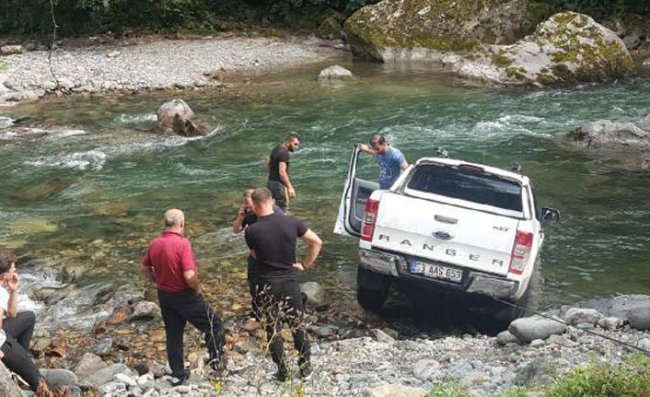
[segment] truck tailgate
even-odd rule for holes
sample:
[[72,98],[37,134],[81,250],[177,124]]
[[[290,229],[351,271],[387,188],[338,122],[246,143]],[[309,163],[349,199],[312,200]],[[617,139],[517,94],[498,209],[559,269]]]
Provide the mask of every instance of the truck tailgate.
[[512,250],[519,220],[503,216],[437,202],[391,193],[386,193],[381,196],[372,242],[373,247],[384,249],[427,260],[438,261],[501,275],[507,275]]

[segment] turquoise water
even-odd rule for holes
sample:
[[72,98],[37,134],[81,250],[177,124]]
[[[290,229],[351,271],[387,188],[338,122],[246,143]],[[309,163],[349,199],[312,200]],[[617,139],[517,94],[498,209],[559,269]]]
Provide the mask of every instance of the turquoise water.
[[[442,74],[413,69],[393,70],[374,65],[350,64],[358,79],[352,82],[322,85],[312,79],[319,70],[311,68],[265,77],[221,91],[201,91],[174,94],[186,100],[212,132],[199,140],[152,135],[157,107],[174,93],[97,99],[70,98],[0,110],[0,115],[11,119],[28,118],[21,126],[37,126],[43,130],[22,130],[0,117],[0,247],[14,249],[20,254],[66,264],[81,265],[87,270],[80,284],[98,280],[138,286],[137,265],[149,239],[160,230],[163,210],[176,206],[186,211],[188,229],[204,279],[223,285],[215,296],[245,295],[245,248],[242,237],[229,232],[244,188],[265,185],[265,158],[288,130],[296,130],[304,137],[301,149],[293,156],[290,171],[298,196],[291,210],[323,238],[325,247],[314,271],[305,277],[325,283],[335,302],[353,302],[356,261],[356,241],[331,234],[352,147],[378,131],[388,134],[410,163],[442,146],[454,157],[503,167],[516,160],[534,182],[542,205],[561,209],[562,223],[546,227],[547,239],[541,257],[537,300],[542,307],[594,297],[633,293],[650,293],[650,213],[650,174],[623,171],[612,163],[563,149],[557,141],[562,134],[596,118],[633,121],[650,113],[650,74],[605,85],[538,91],[504,90],[473,87]],[[370,177],[377,171],[369,158],[361,170]],[[38,262],[30,270],[37,273],[44,270]]]

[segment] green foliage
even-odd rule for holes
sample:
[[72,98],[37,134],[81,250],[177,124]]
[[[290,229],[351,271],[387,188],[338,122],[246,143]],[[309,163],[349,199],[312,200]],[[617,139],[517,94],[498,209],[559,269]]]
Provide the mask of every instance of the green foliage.
[[289,29],[316,28],[326,11],[332,10],[347,16],[366,4],[377,3],[378,0],[1,0],[0,5],[0,34],[51,34],[53,27],[53,23],[50,11],[52,5],[61,36],[66,36],[110,31],[119,32],[126,30],[166,31],[189,30],[198,31],[235,29],[250,26],[261,27],[270,25]]
[[470,397],[469,390],[465,387],[456,382],[446,382],[444,383],[440,383],[436,385],[427,393],[426,397]]
[[622,14],[629,13],[639,13],[646,14],[650,12],[650,3],[646,0],[537,0],[541,3],[545,3],[553,7],[558,11],[563,10],[570,10],[582,12],[595,16],[600,15]]
[[618,365],[592,362],[588,366],[575,369],[563,379],[555,384],[546,395],[550,397],[611,397],[615,396],[638,397],[650,397],[650,357],[643,354],[631,356],[625,363]]

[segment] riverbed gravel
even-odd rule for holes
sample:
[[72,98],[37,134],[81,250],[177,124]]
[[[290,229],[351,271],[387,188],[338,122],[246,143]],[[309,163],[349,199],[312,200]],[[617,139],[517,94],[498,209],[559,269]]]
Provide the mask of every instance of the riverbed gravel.
[[220,37],[206,36],[192,39],[151,39],[113,40],[108,44],[100,44],[90,38],[82,45],[67,45],[63,43],[51,52],[51,63],[48,60],[50,53],[44,48],[7,55],[0,57],[0,103],[9,104],[13,102],[36,99],[49,94],[62,94],[74,93],[99,94],[107,92],[135,92],[146,90],[189,88],[223,85],[221,78],[225,73],[242,72],[261,73],[333,59],[340,59],[346,54],[342,43],[322,40],[311,37],[289,37],[285,38],[263,37]]

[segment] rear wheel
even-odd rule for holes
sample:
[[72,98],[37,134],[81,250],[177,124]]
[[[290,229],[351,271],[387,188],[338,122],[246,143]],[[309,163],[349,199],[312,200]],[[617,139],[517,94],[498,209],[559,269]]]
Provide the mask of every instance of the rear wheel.
[[359,302],[360,306],[369,311],[377,311],[382,308],[387,297],[390,285],[390,280],[388,276],[374,273],[360,266],[359,265],[357,273],[357,301]]
[[499,321],[503,323],[506,327],[513,321],[518,318],[528,315],[527,307],[530,296],[530,288],[529,288],[520,299],[515,302],[509,304],[500,302],[497,303],[498,307],[494,317]]

